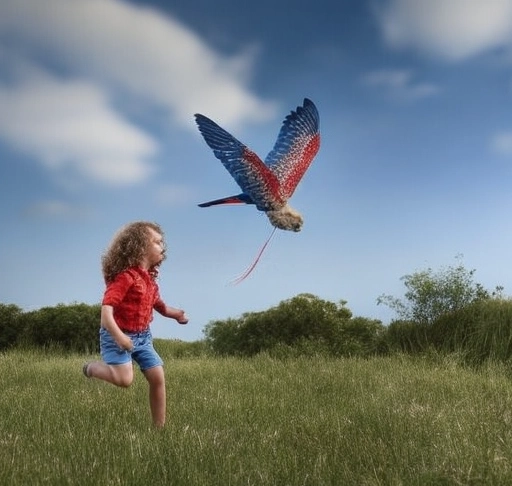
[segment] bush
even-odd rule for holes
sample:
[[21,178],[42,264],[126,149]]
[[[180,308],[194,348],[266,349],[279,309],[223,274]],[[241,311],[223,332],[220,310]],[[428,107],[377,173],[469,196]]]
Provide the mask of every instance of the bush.
[[[389,295],[382,295],[377,299],[377,303],[386,305],[396,311],[399,320],[406,321],[411,321],[421,324],[431,324],[442,315],[461,309],[474,302],[491,298],[491,294],[479,283],[475,283],[473,279],[475,270],[468,270],[460,263],[456,266],[450,266],[435,272],[431,268],[401,277],[406,289],[404,301]],[[498,286],[495,291],[501,292],[502,288]]]
[[300,294],[293,298],[283,301],[269,310],[255,313],[246,313],[238,319],[210,322],[205,329],[206,341],[214,353],[221,354],[251,356],[263,352],[267,352],[274,356],[307,355],[366,356],[384,351],[383,340],[385,329],[380,321],[360,317],[352,318],[352,314],[342,300],[338,304],[320,299],[312,294]]
[[436,348],[446,352],[462,352],[468,361],[474,364],[479,364],[488,360],[507,362],[512,360],[512,300],[499,298],[476,302],[466,307],[440,317],[432,326],[430,331],[431,341]]
[[206,325],[203,331],[205,337],[205,341],[208,347],[214,354],[223,355],[235,355],[240,354],[241,345],[240,342],[240,330],[242,319],[228,319],[224,321],[220,320],[212,321]]
[[421,353],[427,350],[429,347],[428,326],[407,320],[396,320],[391,322],[387,328],[383,340],[387,348],[391,352],[401,352],[411,354]]
[[345,307],[344,300],[337,304],[323,300],[311,294],[300,294],[294,298],[284,301],[267,311],[243,314],[241,318],[224,321],[216,321],[208,324],[204,331],[208,343],[214,352],[221,354],[225,354],[251,356],[271,349],[278,345],[293,346],[300,342],[315,341],[321,340],[331,343],[335,340],[340,324],[351,317],[351,311]]
[[14,346],[18,341],[22,330],[20,326],[20,317],[23,311],[17,305],[10,305],[0,304],[0,351]]
[[356,317],[344,321],[340,324],[337,335],[333,343],[332,350],[333,354],[340,356],[354,356],[365,357],[378,354],[383,354],[386,350],[386,346],[384,340],[386,330],[381,321],[360,317]]
[[54,307],[45,307],[38,310],[25,313],[20,316],[21,326],[23,330],[19,342],[26,346],[47,347],[56,346],[69,351],[87,352],[92,353],[97,351],[99,344],[98,332],[100,320],[100,305],[75,304],[69,305],[60,304]]

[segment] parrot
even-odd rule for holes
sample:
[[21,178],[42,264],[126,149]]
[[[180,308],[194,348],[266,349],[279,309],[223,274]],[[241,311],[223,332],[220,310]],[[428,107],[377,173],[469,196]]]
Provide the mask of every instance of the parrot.
[[306,97],[302,106],[299,106],[284,119],[274,147],[268,154],[264,161],[253,151],[209,118],[201,114],[195,114],[196,124],[206,143],[228,171],[242,190],[239,194],[202,203],[198,207],[207,207],[226,204],[242,204],[255,205],[257,210],[265,212],[270,222],[275,228],[297,232],[303,227],[303,216],[287,203],[320,148],[319,113],[314,103]]

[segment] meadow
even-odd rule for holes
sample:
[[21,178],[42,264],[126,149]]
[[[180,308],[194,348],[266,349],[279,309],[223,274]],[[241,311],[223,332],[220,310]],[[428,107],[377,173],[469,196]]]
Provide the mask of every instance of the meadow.
[[139,372],[130,389],[119,389],[99,381],[85,379],[80,368],[87,356],[28,350],[13,350],[0,354],[0,485],[234,485],[359,485],[512,485],[512,374],[504,364],[489,364],[474,370],[461,364],[457,358],[434,355],[425,357],[393,356],[364,359],[319,357],[275,359],[263,354],[252,358],[174,357],[165,341],[155,343],[166,363],[168,422],[162,431],[151,427],[146,382]]

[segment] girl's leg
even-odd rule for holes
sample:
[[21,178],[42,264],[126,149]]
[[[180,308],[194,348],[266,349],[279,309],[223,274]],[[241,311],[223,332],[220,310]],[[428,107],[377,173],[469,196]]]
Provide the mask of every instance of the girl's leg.
[[118,365],[109,365],[101,361],[95,361],[87,364],[84,372],[89,377],[93,377],[121,387],[128,387],[132,384],[134,375],[133,370],[133,366],[131,362],[129,363]]
[[149,384],[149,397],[151,413],[154,425],[158,427],[162,427],[165,425],[166,415],[166,397],[165,378],[163,368],[163,366],[155,366],[143,372]]
[[99,331],[101,356],[103,361],[97,361],[86,363],[83,369],[85,376],[97,378],[120,387],[127,387],[131,385],[134,377],[131,352],[121,350],[112,336],[105,328],[101,327]]

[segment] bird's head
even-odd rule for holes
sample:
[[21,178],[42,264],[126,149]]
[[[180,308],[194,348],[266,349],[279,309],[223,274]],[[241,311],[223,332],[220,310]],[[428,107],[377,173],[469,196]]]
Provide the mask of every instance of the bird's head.
[[301,230],[303,223],[303,219],[300,213],[296,211],[287,204],[279,209],[275,210],[270,210],[266,212],[267,215],[272,225],[280,229],[285,230],[297,232]]

